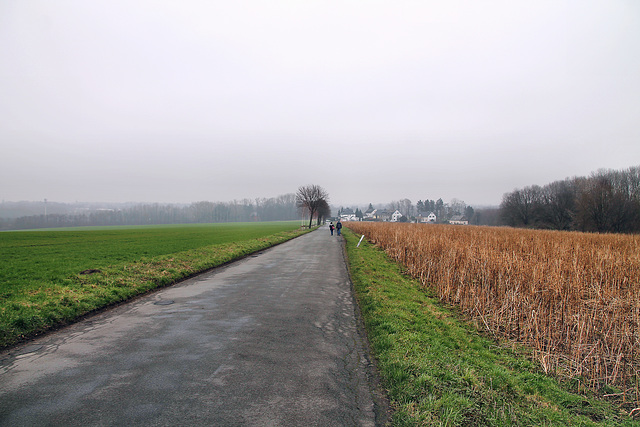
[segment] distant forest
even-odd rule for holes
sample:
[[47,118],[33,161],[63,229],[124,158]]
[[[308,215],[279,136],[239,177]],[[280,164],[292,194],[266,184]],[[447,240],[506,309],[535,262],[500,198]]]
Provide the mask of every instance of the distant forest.
[[608,170],[601,170],[588,177],[577,177],[554,182],[542,187],[536,185],[518,189],[504,195],[500,208],[501,223],[508,226],[593,232],[640,233],[640,165],[622,171]]
[[84,204],[78,203],[72,204],[45,202],[1,202],[0,207],[0,230],[16,230],[63,227],[165,224],[266,221],[301,219],[294,194],[286,194],[272,198],[260,198],[253,200],[246,199],[230,202],[213,202],[203,201],[186,205],[164,204]]
[[[442,199],[419,201],[415,206],[407,199],[392,202],[378,208],[393,210],[397,209],[405,215],[407,220],[415,220],[415,215],[431,211],[437,214],[439,222],[447,222],[454,215],[462,215],[473,225],[506,226],[592,232],[640,233],[640,165],[624,170],[600,170],[587,177],[574,177],[542,186],[534,185],[506,193],[499,207],[479,207],[475,209],[456,198],[449,203],[443,203]],[[232,222],[295,220],[301,218],[294,194],[286,194],[272,198],[245,199],[231,202],[212,202],[202,201],[186,205],[170,204],[145,204],[133,203],[107,204],[36,202],[0,202],[0,230],[16,230],[61,227]],[[362,218],[363,212],[356,208],[357,215]]]

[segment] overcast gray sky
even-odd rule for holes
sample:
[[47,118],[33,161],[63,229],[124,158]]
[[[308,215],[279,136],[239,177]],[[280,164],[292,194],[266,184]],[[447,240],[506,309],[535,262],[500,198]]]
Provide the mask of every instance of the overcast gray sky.
[[399,199],[462,199],[468,204],[499,204],[504,193],[531,184],[541,185],[575,175],[584,176],[600,168],[624,169],[640,163],[640,2],[636,0],[420,1],[322,1],[4,0],[0,2],[0,200],[195,202],[275,196],[295,191],[299,185],[320,184],[330,193],[332,204],[347,205],[386,202]]

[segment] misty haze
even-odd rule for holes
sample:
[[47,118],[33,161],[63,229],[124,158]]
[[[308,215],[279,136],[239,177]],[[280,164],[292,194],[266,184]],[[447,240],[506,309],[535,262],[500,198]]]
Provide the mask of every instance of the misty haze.
[[[187,205],[203,201],[215,203],[274,198],[294,193],[299,186],[315,183],[328,190],[333,208],[366,209],[370,203],[385,208],[395,200],[460,200],[473,207],[498,206],[506,193],[521,188],[590,175],[601,169],[626,170],[640,160],[640,25],[640,4],[627,1],[577,3],[573,2],[427,2],[394,4],[354,2],[160,2],[148,3],[118,1],[103,3],[68,1],[3,2],[0,6],[0,140],[0,200],[7,202],[48,202],[53,214],[57,203],[71,203],[76,208],[102,202],[107,210],[126,203]],[[11,207],[2,206],[3,218],[9,218]]]

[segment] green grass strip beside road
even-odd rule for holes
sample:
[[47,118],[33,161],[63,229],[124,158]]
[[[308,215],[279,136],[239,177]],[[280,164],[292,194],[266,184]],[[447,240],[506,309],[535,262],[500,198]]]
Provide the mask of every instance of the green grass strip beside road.
[[[48,235],[35,232],[32,237],[23,232],[1,235],[0,249],[8,256],[2,266],[0,285],[0,348],[8,347],[22,340],[71,322],[87,314],[126,300],[154,289],[172,284],[199,273],[286,241],[305,233],[295,223],[287,224],[262,223],[266,225],[212,225],[196,227],[181,226],[123,230],[53,231]],[[94,274],[79,274],[84,269],[98,269]],[[202,235],[207,233],[210,244],[206,244]],[[186,237],[193,232],[193,239],[190,244]],[[43,247],[47,249],[41,253],[37,251]]]
[[429,426],[603,426],[638,425],[617,407],[591,396],[571,392],[567,386],[543,374],[536,364],[517,352],[481,335],[476,329],[456,314],[455,309],[442,305],[438,299],[421,288],[418,282],[402,274],[401,268],[383,253],[365,240],[356,248],[359,237],[345,229],[350,271],[373,355],[376,360],[382,383],[387,391],[393,411],[392,424],[396,426],[424,425]]

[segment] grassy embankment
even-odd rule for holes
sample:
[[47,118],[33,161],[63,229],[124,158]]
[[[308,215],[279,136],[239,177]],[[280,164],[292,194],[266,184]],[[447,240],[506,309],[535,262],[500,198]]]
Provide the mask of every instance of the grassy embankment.
[[[125,300],[158,287],[165,286],[198,273],[298,236],[305,231],[299,231],[299,222],[285,222],[212,224],[128,227],[80,228],[62,230],[7,232],[0,233],[0,348],[14,344],[22,339],[70,322],[88,313]],[[87,270],[100,270],[91,274],[80,274]]]
[[496,426],[520,425],[525,426],[596,426],[640,425],[632,420],[617,407],[592,396],[573,392],[570,384],[563,384],[543,373],[539,366],[526,357],[526,350],[509,348],[481,335],[452,308],[441,304],[435,295],[423,290],[419,282],[404,275],[400,267],[389,259],[385,253],[371,245],[365,240],[356,248],[359,237],[345,229],[348,256],[353,281],[370,343],[384,386],[387,390],[394,412],[392,418],[393,425],[473,426],[477,425]]

